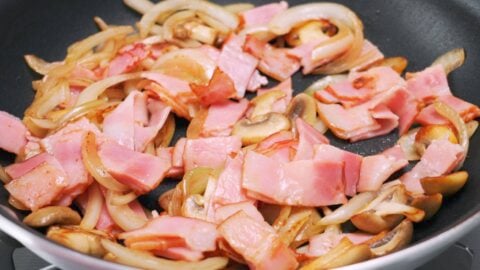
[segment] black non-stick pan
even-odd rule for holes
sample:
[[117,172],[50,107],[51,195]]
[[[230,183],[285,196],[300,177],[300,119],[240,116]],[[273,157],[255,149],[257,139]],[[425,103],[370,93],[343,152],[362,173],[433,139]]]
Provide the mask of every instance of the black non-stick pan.
[[[454,94],[474,104],[480,105],[480,0],[389,0],[346,0],[337,2],[347,5],[359,15],[365,26],[366,37],[379,47],[386,56],[405,56],[409,61],[408,71],[422,70],[441,54],[456,47],[464,47],[467,53],[466,64],[449,76],[449,83]],[[141,17],[118,0],[0,0],[0,108],[21,117],[25,108],[31,103],[33,96],[31,81],[38,78],[23,61],[23,54],[34,54],[51,61],[63,59],[68,45],[97,31],[92,19],[98,15],[111,24],[133,24]],[[464,189],[451,198],[446,199],[439,213],[432,219],[415,226],[414,240],[409,248],[391,255],[354,266],[351,269],[409,269],[424,262],[464,235],[480,222],[480,134],[472,137],[470,151],[464,167],[471,175]],[[7,203],[7,192],[0,186],[0,228],[48,260],[66,269],[113,269],[115,265],[63,248],[45,239],[44,235],[20,223],[24,213],[12,210]],[[396,131],[385,136],[352,144],[330,137],[335,145],[364,155],[376,153],[394,144],[397,139]],[[294,90],[301,91],[318,77],[296,74],[294,78]],[[161,187],[150,196],[142,198],[142,202],[152,209],[157,208],[156,198],[166,187]],[[0,158],[2,164],[10,163],[14,157],[2,152]],[[233,3],[239,0],[217,0],[218,3]],[[291,6],[307,2],[289,0]],[[258,5],[269,2],[264,0],[251,1]]]

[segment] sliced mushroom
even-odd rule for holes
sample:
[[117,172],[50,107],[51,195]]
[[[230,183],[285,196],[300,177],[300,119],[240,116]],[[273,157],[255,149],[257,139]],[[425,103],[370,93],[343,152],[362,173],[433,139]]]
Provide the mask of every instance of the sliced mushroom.
[[454,194],[460,190],[464,186],[468,179],[468,173],[465,171],[459,171],[449,175],[434,177],[427,177],[420,180],[422,186],[425,192],[425,194],[430,195],[440,193],[444,196],[449,196]]
[[397,225],[406,217],[411,220],[417,222],[423,220],[425,213],[420,209],[407,205],[408,201],[408,197],[404,185],[400,184],[401,185],[394,185],[383,188],[375,199],[361,212],[355,215],[351,218],[352,223],[359,229],[369,233],[376,234],[382,231],[391,229]]
[[393,215],[383,216],[378,215],[372,210],[363,212],[352,217],[351,221],[354,225],[356,227],[361,230],[372,234],[376,234],[382,232],[380,231],[388,230],[394,227],[400,223],[404,218],[402,215],[397,214]]
[[77,225],[81,223],[81,218],[79,214],[75,211],[68,207],[62,206],[49,206],[37,210],[33,212],[24,218],[23,222],[27,225],[33,227],[44,227],[54,225]]
[[295,96],[292,100],[287,108],[286,115],[293,123],[297,117],[301,118],[311,125],[315,125],[317,122],[317,107],[314,98],[304,93],[302,93]]
[[283,115],[278,113],[270,113],[254,119],[253,120],[245,119],[238,121],[234,126],[232,133],[232,135],[235,135],[241,138],[243,145],[247,145],[254,144],[259,142],[265,138],[277,132],[285,130],[289,130],[291,126],[289,119]]
[[250,116],[251,119],[267,114],[271,112],[272,112],[272,107],[275,102],[280,99],[286,96],[286,95],[283,91],[279,90],[273,90],[275,91],[270,91],[262,95],[257,96],[251,100],[251,104],[255,105],[254,106],[253,110]]
[[58,243],[70,248],[86,254],[92,255],[97,257],[101,257],[105,255],[106,251],[101,244],[102,239],[114,240],[113,237],[101,231],[95,230],[85,230],[80,228],[76,226],[63,226],[61,227],[55,226],[49,228],[47,232],[47,237],[52,240]]
[[155,146],[158,147],[168,147],[170,144],[174,135],[176,126],[175,119],[173,114],[169,114],[169,115],[164,125],[160,130],[157,135],[155,139]]
[[440,208],[442,204],[443,198],[442,194],[438,193],[431,195],[421,195],[414,197],[410,203],[410,205],[416,208],[423,210],[425,214],[424,220],[428,220],[436,214]]
[[418,153],[422,156],[429,144],[434,140],[443,139],[447,139],[453,143],[458,144],[458,140],[453,130],[450,126],[444,125],[427,125],[429,126],[424,126],[419,129],[415,137],[415,147]]
[[206,215],[205,202],[204,197],[199,194],[195,194],[188,197],[187,197],[183,204],[182,209],[182,216],[193,218],[202,219],[204,219]]
[[173,195],[175,192],[175,188],[173,188],[163,193],[158,199],[158,203],[161,208],[165,210],[167,210],[170,203],[172,199]]
[[309,241],[310,238],[316,235],[321,233],[325,230],[326,226],[320,224],[321,217],[317,210],[313,208],[311,214],[309,218],[299,232],[290,246],[293,248],[295,248],[299,247],[305,243]]
[[413,227],[412,223],[408,220],[404,220],[384,237],[377,241],[370,244],[370,249],[374,256],[382,256],[396,251],[401,249],[410,243],[413,235]]
[[463,64],[465,60],[465,50],[462,48],[456,48],[438,57],[432,64],[432,66],[437,65],[442,65],[447,75],[451,72],[463,65]]
[[364,261],[370,259],[373,255],[371,251],[369,246],[365,244],[354,245],[347,237],[344,237],[337,246],[332,249],[326,254],[306,263],[303,267],[299,268],[302,270],[311,270],[330,269],[334,268],[348,265]]

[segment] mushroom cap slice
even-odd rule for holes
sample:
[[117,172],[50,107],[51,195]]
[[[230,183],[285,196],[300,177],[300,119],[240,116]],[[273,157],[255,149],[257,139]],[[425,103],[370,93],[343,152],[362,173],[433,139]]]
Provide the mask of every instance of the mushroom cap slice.
[[71,208],[63,206],[48,206],[34,211],[24,218],[23,222],[27,225],[33,227],[44,227],[54,225],[77,225],[81,223],[81,218],[79,214]]
[[421,157],[428,146],[433,140],[444,139],[448,139],[451,143],[458,144],[458,140],[453,129],[447,125],[428,125],[420,128],[415,136],[415,147],[418,153]]
[[239,121],[235,124],[233,129],[232,134],[241,138],[243,145],[248,145],[257,143],[269,136],[280,131],[289,130],[291,126],[291,123],[289,119],[283,115],[279,113],[269,113],[253,119],[244,119]]
[[412,222],[408,220],[404,220],[384,237],[377,241],[370,244],[370,248],[372,253],[376,256],[382,256],[393,252],[401,249],[410,243],[413,235],[413,227]]
[[465,184],[468,178],[468,173],[465,171],[459,171],[446,176],[432,177],[427,177],[420,180],[422,186],[424,190],[426,195],[432,195],[440,192],[443,196],[449,196],[454,194],[460,190]]
[[293,123],[297,117],[301,118],[306,122],[314,126],[317,122],[317,107],[314,98],[304,93],[302,93],[295,96],[292,100],[287,108],[286,115]]
[[436,214],[440,208],[442,204],[443,198],[442,194],[438,193],[431,195],[422,195],[414,197],[411,202],[410,205],[416,208],[423,210],[425,214],[424,219],[424,220],[428,220]]
[[393,228],[399,224],[404,218],[404,216],[400,214],[396,214],[384,216],[377,215],[374,211],[366,211],[359,214],[355,215],[351,218],[351,221],[355,227],[363,231],[373,234],[377,234],[385,230],[389,230]]

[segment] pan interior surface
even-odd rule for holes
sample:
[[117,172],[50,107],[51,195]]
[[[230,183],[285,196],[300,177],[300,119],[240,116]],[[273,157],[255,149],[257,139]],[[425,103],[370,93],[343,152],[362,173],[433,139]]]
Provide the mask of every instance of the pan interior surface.
[[[480,24],[480,1],[455,0],[447,1],[426,0],[422,1],[394,1],[370,0],[368,1],[335,1],[346,5],[358,14],[364,24],[366,38],[375,43],[386,56],[405,56],[409,61],[408,71],[419,71],[429,65],[436,57],[453,48],[464,47],[467,53],[466,64],[448,76],[453,94],[474,104],[480,104],[480,77],[477,73],[480,69],[480,36],[477,31]],[[67,47],[74,42],[98,31],[93,21],[93,16],[100,16],[108,23],[116,25],[125,24],[133,25],[141,17],[117,0],[71,0],[67,1],[57,0],[1,0],[0,5],[0,110],[7,111],[21,117],[25,108],[31,103],[33,96],[31,81],[40,78],[29,70],[23,59],[23,54],[34,54],[51,61],[64,59]],[[451,198],[447,198],[438,214],[433,219],[416,225],[413,244],[420,243],[444,232],[465,221],[480,210],[480,198],[477,194],[480,189],[480,167],[475,165],[480,163],[480,137],[478,133],[471,140],[470,151],[464,166],[470,175],[470,179],[462,190]],[[329,134],[332,144],[363,155],[375,154],[394,144],[398,138],[395,130],[391,134],[373,139],[352,144],[335,138]],[[25,213],[10,210],[7,193],[3,187],[0,190],[0,214],[35,234],[40,233],[23,225],[20,221]],[[168,181],[154,192],[142,198],[142,202],[150,209],[157,209],[157,196],[175,183]],[[292,80],[297,94],[319,77],[296,74]],[[12,162],[13,156],[0,152],[0,160],[3,165]],[[250,2],[259,5],[272,1],[256,0]],[[308,2],[291,0],[290,6]],[[185,131],[186,125],[183,121],[180,130],[179,135]],[[217,1],[222,4],[237,2],[230,0]]]

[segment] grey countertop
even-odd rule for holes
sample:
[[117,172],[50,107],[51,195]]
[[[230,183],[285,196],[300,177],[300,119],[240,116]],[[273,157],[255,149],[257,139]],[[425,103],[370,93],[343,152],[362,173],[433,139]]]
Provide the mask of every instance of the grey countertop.
[[[480,269],[480,227],[479,227],[456,244],[439,256],[425,265],[416,270],[448,270],[452,269],[461,270],[467,270]],[[23,247],[16,241],[0,232],[0,255],[0,268],[6,270],[29,270],[36,269],[47,270],[53,270],[57,268],[51,266],[46,262],[34,255],[30,251]]]

